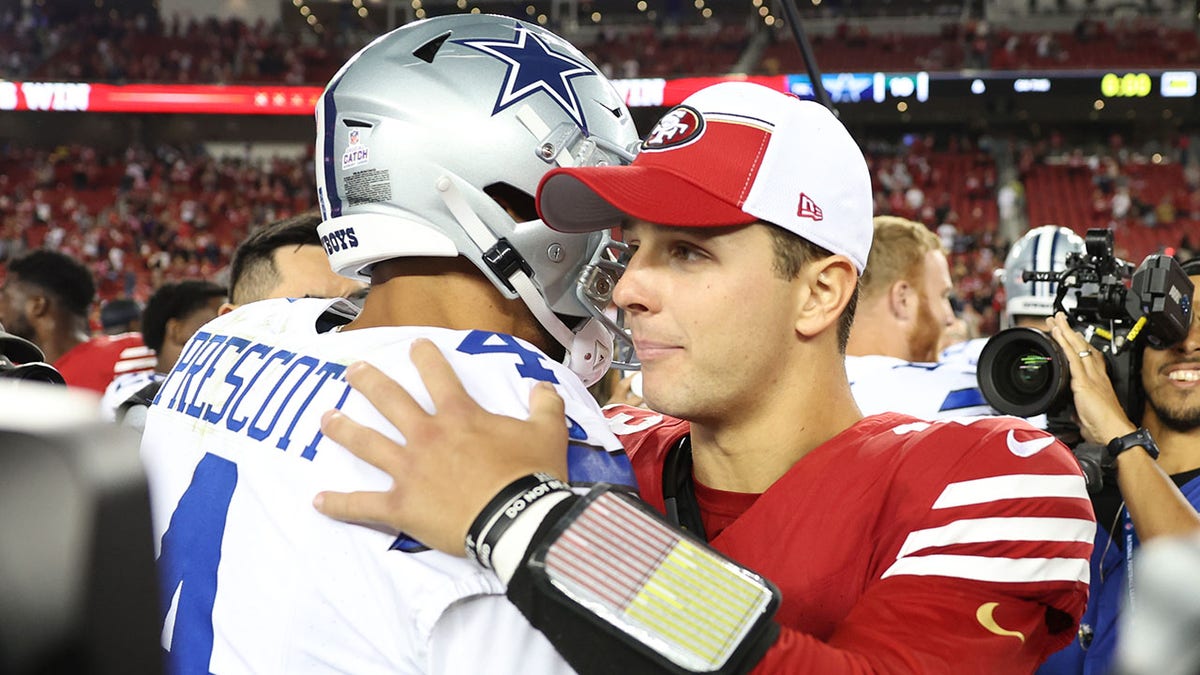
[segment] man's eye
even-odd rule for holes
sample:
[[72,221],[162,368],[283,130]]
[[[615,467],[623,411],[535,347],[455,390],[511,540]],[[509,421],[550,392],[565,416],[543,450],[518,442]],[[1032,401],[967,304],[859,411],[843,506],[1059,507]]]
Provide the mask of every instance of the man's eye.
[[702,252],[695,247],[685,244],[677,244],[671,248],[671,256],[685,260],[697,260],[704,257]]

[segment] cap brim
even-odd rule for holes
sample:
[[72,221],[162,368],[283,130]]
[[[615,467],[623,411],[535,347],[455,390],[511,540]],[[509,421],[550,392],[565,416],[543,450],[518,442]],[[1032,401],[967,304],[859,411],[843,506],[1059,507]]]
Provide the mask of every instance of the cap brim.
[[758,220],[736,206],[714,196],[685,179],[659,167],[630,165],[618,166],[555,169],[543,178],[538,190],[537,207],[543,222],[553,229],[565,232],[584,232],[619,227],[626,217],[659,225],[687,227],[714,227],[747,224]]
[[45,357],[42,351],[34,343],[15,335],[0,331],[0,352],[12,362],[19,364],[43,362]]

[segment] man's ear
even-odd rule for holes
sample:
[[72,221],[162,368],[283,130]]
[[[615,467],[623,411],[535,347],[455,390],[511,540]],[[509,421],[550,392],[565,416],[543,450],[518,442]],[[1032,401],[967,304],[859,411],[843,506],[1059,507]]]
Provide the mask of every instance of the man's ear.
[[234,304],[226,302],[219,307],[217,315],[221,316],[230,312],[239,307],[239,305]]
[[32,292],[25,298],[24,309],[28,318],[34,320],[51,314],[53,304],[50,299],[46,294],[39,292]]
[[176,318],[169,318],[165,324],[164,337],[164,344],[172,344],[180,346],[184,345],[190,337],[190,335],[183,335],[182,322]]
[[906,279],[900,279],[893,283],[888,291],[888,309],[897,320],[903,322],[909,321],[913,317],[915,308],[915,289]]
[[836,325],[856,290],[858,281],[858,271],[846,256],[834,255],[811,263],[804,268],[797,279],[802,291],[798,297],[799,304],[795,326],[798,333],[807,336],[814,336]]

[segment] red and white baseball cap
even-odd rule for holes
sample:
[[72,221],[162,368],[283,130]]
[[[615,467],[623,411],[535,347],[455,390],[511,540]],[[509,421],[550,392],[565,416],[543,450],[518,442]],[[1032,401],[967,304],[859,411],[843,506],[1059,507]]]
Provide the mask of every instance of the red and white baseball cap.
[[748,82],[725,82],[702,89],[665,114],[647,136],[631,165],[554,169],[543,178],[538,189],[538,210],[545,224],[560,231],[574,232],[617,228],[626,216],[658,225],[696,227],[729,226],[764,221],[794,233],[834,253],[847,256],[861,272],[867,260],[873,233],[873,199],[870,177],[862,151],[845,128],[825,106]]

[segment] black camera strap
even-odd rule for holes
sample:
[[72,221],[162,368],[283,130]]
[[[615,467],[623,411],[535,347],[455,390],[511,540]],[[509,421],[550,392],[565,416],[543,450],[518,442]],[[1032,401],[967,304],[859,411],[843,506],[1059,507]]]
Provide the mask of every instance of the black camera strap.
[[692,470],[693,464],[690,443],[690,434],[685,434],[668,452],[665,459],[662,480],[662,490],[667,517],[670,523],[681,527],[701,539],[708,541],[695,492]]

